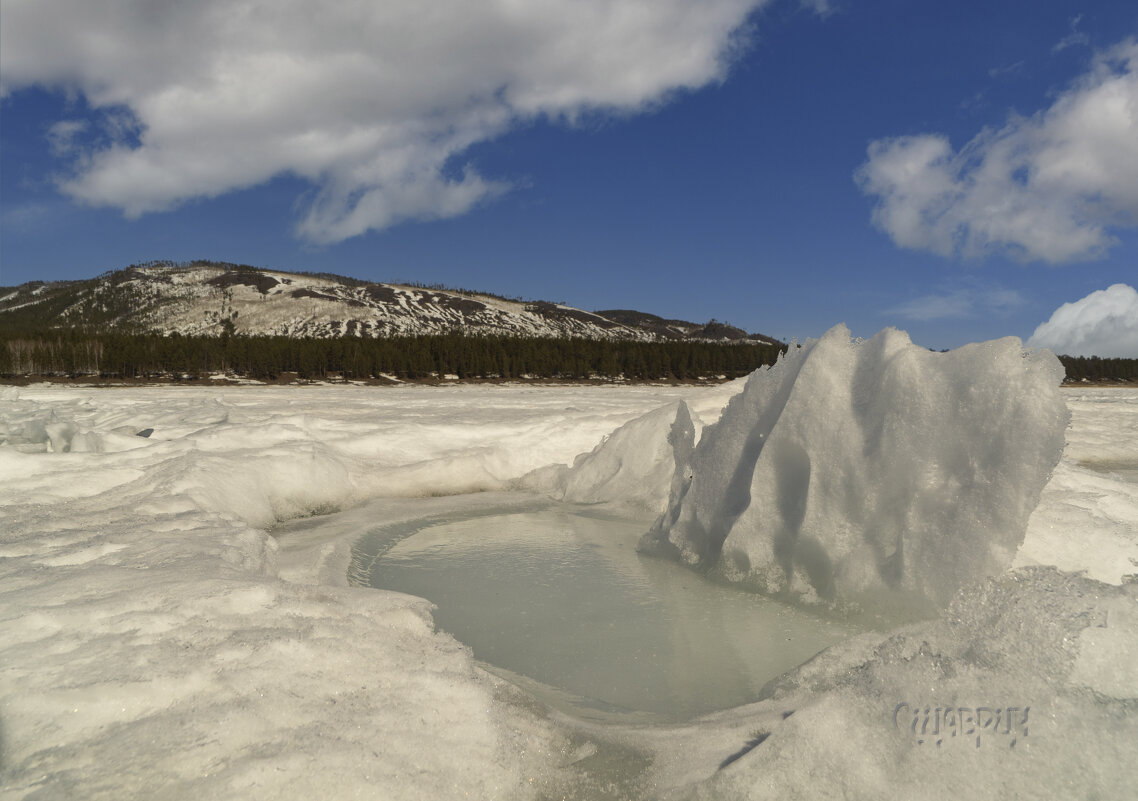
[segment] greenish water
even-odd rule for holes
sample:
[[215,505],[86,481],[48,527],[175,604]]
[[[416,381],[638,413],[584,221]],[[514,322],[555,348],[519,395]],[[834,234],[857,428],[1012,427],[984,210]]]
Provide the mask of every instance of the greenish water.
[[639,714],[653,720],[681,720],[754,701],[765,683],[859,629],[739,589],[711,582],[678,564],[637,554],[634,546],[648,524],[599,515],[581,507],[555,505],[549,508],[437,519],[378,533],[356,545],[356,581],[427,598],[437,605],[436,625],[470,647],[476,658],[522,684],[556,707],[582,714]]

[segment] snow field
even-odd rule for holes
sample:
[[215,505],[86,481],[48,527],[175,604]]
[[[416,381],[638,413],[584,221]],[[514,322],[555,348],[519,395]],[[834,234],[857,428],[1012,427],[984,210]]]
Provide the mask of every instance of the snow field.
[[[683,402],[690,411],[692,442],[741,385],[710,388],[612,387],[288,387],[79,389],[48,386],[0,390],[0,798],[490,798],[639,796],[649,798],[1031,798],[1124,797],[1137,780],[1138,586],[1122,577],[1138,571],[1138,497],[1114,466],[1138,464],[1138,391],[1064,390],[1072,415],[1067,449],[1029,522],[1014,570],[964,588],[940,618],[885,633],[868,633],[831,649],[769,686],[761,702],[672,727],[609,727],[550,715],[515,688],[483,671],[453,638],[433,631],[428,602],[410,596],[344,587],[351,542],[376,518],[388,523],[512,501],[519,485],[568,495],[575,500],[624,500],[644,509],[660,503],[683,474]],[[344,512],[277,540],[268,531],[277,521],[341,508]],[[640,463],[616,459],[631,431],[656,455]],[[928,739],[934,716],[945,736]],[[629,490],[602,497],[613,481]]]
[[[3,798],[293,798],[373,796],[395,798],[516,798],[525,796],[533,778],[555,771],[552,728],[531,714],[516,714],[495,698],[513,692],[475,667],[466,649],[433,629],[426,601],[400,595],[279,579],[280,547],[266,529],[279,520],[356,504],[369,497],[398,496],[426,496],[504,488],[513,479],[539,466],[572,459],[625,421],[693,390],[639,389],[408,388],[73,389],[46,386],[4,391],[0,407],[0,772]],[[355,530],[338,543],[317,543],[312,567],[285,558],[286,573],[298,581],[319,581],[321,558],[339,564]],[[71,445],[93,441],[102,448],[72,451]],[[151,428],[149,437],[126,435]]]

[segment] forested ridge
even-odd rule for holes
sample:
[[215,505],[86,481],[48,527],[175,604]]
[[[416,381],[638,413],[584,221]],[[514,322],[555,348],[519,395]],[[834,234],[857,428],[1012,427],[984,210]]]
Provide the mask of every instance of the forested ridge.
[[453,374],[461,378],[509,379],[523,377],[574,379],[623,377],[636,380],[695,379],[702,377],[738,377],[775,362],[782,349],[777,345],[688,341],[654,342],[454,334],[380,338],[293,338],[282,336],[190,336],[110,332],[95,334],[73,329],[17,333],[0,331],[0,376],[7,378],[26,376],[100,376],[106,378],[194,378],[220,372],[230,372],[252,378],[273,380],[288,372],[310,380],[338,376],[347,379],[368,379],[383,374],[408,380]]

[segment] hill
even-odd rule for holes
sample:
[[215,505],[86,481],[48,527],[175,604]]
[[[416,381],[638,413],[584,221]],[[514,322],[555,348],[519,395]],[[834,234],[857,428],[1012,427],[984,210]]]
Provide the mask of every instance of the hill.
[[770,338],[714,321],[702,325],[629,310],[590,312],[559,303],[510,299],[487,293],[400,284],[376,283],[332,274],[288,272],[220,262],[198,261],[186,264],[154,263],[119,269],[88,280],[27,283],[17,287],[0,288],[0,331],[79,329],[93,333],[117,332],[190,336],[244,335],[307,338],[425,336],[456,333],[519,337],[621,340],[648,342],[680,341],[782,344]]

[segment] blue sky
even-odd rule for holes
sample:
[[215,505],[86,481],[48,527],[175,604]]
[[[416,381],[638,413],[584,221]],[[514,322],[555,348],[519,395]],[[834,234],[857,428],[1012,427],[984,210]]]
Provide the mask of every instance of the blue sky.
[[1110,285],[1138,285],[1138,4],[1131,2],[970,2],[735,0],[550,0],[520,6],[503,0],[416,2],[209,0],[191,4],[151,0],[5,0],[0,17],[0,284],[83,277],[143,260],[207,258],[384,280],[413,280],[565,302],[588,309],[629,308],[700,321],[713,317],[775,337],[805,339],[843,321],[860,337],[893,324],[933,349],[1006,335],[1027,338],[1063,304],[1087,299],[1056,323],[1047,344],[1074,352],[1078,340],[1121,341],[1138,356],[1138,299]]

